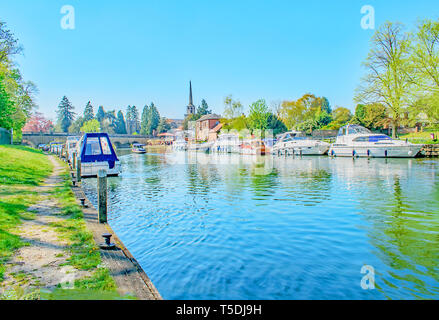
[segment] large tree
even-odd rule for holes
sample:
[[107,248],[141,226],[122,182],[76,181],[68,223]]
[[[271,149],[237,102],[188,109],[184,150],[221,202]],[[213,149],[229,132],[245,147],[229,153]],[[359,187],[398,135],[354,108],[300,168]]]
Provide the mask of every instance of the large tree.
[[248,120],[250,125],[250,129],[255,130],[264,130],[268,128],[268,119],[270,114],[269,111],[268,107],[264,99],[261,99],[250,105]]
[[89,121],[93,119],[94,119],[94,113],[93,106],[92,106],[90,101],[89,101],[86,106],[84,110],[84,114],[83,115],[84,121]]
[[62,132],[68,132],[69,127],[70,127],[74,120],[75,116],[74,108],[66,96],[64,96],[61,101],[58,107],[57,113],[58,117],[58,124]]
[[163,133],[168,131],[172,128],[171,127],[166,118],[164,117],[163,116],[160,120],[160,121],[157,128],[157,133]]
[[117,114],[116,127],[116,129],[115,130],[117,134],[126,134],[127,132],[126,125],[122,111],[119,110]]
[[104,106],[99,106],[98,110],[96,114],[96,118],[98,121],[98,122],[102,123],[103,119],[104,121],[105,115],[105,111],[103,107]]
[[53,129],[55,127],[54,126],[51,120],[46,119],[41,113],[35,112],[30,118],[27,122],[23,129],[23,132],[39,132],[46,133]]
[[201,106],[197,108],[197,113],[200,117],[206,115],[213,113],[211,112],[213,111],[209,110],[209,107],[205,99],[202,99],[201,104]]
[[362,78],[362,84],[357,88],[355,101],[367,104],[379,103],[385,106],[389,113],[392,119],[392,136],[396,139],[396,130],[404,110],[410,103],[410,97],[413,84],[413,73],[409,64],[408,58],[410,42],[408,35],[404,32],[402,24],[387,22],[376,31],[372,39],[372,48],[364,64],[368,74]]

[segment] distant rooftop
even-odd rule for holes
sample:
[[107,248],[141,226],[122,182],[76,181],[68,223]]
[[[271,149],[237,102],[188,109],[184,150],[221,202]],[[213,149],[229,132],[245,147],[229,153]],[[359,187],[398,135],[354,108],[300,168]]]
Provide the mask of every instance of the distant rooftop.
[[221,119],[221,116],[220,116],[216,114],[210,114],[202,116],[199,120],[196,121],[199,122],[207,120],[217,120]]

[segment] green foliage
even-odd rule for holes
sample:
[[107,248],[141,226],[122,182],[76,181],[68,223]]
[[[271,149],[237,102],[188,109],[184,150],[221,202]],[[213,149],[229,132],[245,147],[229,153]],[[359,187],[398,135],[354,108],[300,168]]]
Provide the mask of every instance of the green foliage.
[[356,92],[355,101],[367,104],[380,103],[385,106],[392,120],[393,132],[393,138],[397,137],[395,128],[398,126],[401,115],[404,113],[404,109],[409,105],[414,83],[413,74],[413,70],[409,62],[410,37],[404,32],[401,24],[387,22],[377,30],[372,38],[372,48],[364,64],[367,73],[362,79],[361,85],[357,88]]
[[106,111],[103,119],[100,124],[101,124],[101,132],[106,132],[110,134],[112,134],[116,133],[117,121],[115,111],[108,111],[107,113]]
[[99,106],[98,111],[96,114],[96,118],[99,123],[102,123],[103,119],[104,121],[105,116],[105,112],[103,106]]
[[83,117],[80,117],[76,119],[69,128],[69,133],[80,133],[81,131],[81,129],[85,122]]
[[267,129],[269,129],[273,130],[273,136],[275,136],[281,133],[283,133],[287,131],[287,127],[286,126],[277,116],[272,113],[270,113],[268,117],[268,120]]
[[122,111],[118,111],[117,117],[115,130],[117,134],[126,134],[127,132],[126,125]]
[[171,126],[170,125],[165,117],[162,117],[160,120],[159,124],[157,128],[157,132],[160,134],[161,133],[167,132],[167,131],[171,130]]
[[69,127],[71,126],[73,122],[75,117],[74,108],[66,96],[64,96],[58,106],[57,114],[58,116],[58,122],[59,126],[63,133],[64,132],[68,132]]
[[128,134],[131,134],[138,133],[140,128],[139,118],[139,114],[137,108],[134,106],[128,106],[126,114],[126,129]]
[[90,121],[90,120],[94,119],[94,113],[93,106],[92,106],[90,101],[89,101],[86,106],[84,110],[84,112],[83,116],[84,122]]
[[248,120],[249,126],[251,130],[263,130],[267,129],[268,125],[268,119],[270,114],[269,111],[268,107],[265,100],[261,99],[257,101],[250,105],[249,112]]
[[213,111],[209,110],[209,107],[205,99],[202,99],[201,104],[201,105],[197,110],[197,114],[201,117],[205,115],[211,114],[212,112]]
[[11,129],[13,125],[13,121],[12,116],[15,110],[13,103],[10,98],[10,97],[6,91],[3,83],[4,79],[0,74],[0,127],[7,129]]
[[100,132],[100,124],[98,120],[97,119],[93,119],[84,123],[80,130],[84,133],[95,133]]
[[224,99],[225,108],[224,113],[225,118],[228,119],[232,119],[240,117],[243,113],[243,107],[240,101],[238,100],[234,100],[231,94]]
[[150,106],[145,106],[142,113],[141,128],[140,134],[144,135],[152,135],[156,132],[160,122],[160,115],[157,109],[154,104],[152,102]]

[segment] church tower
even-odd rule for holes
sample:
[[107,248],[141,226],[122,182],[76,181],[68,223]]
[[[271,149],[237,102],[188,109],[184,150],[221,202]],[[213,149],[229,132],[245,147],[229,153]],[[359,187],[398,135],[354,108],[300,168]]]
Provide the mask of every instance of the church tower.
[[184,116],[187,117],[188,115],[192,115],[196,113],[195,106],[193,104],[192,88],[191,81],[190,82],[190,88],[189,99],[189,103],[187,107],[187,114]]

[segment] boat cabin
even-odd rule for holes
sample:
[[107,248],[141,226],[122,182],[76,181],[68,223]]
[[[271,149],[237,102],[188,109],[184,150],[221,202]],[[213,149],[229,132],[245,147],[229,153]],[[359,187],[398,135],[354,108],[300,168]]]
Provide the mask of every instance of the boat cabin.
[[84,177],[97,176],[97,174],[100,169],[105,169],[108,176],[117,175],[120,173],[120,163],[115,152],[107,133],[86,133],[81,139],[78,144],[77,152],[81,160],[81,175]]

